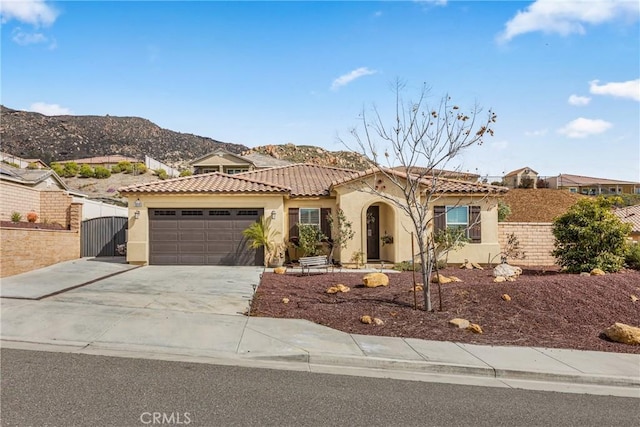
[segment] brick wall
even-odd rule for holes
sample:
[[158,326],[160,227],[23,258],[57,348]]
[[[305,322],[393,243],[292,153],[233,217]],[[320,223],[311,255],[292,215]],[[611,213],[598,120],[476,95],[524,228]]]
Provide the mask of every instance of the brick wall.
[[498,226],[498,231],[500,247],[504,250],[508,237],[512,232],[519,239],[521,250],[525,250],[526,258],[522,260],[509,260],[509,264],[520,265],[536,265],[547,266],[555,264],[555,259],[550,253],[553,249],[555,240],[552,233],[552,223],[519,223],[500,222]]
[[39,222],[59,223],[68,229],[71,223],[71,211],[70,207],[72,203],[73,197],[61,191],[40,191],[40,201]]
[[22,220],[26,221],[27,212],[33,210],[40,214],[41,208],[41,199],[40,195],[41,191],[29,188],[23,185],[15,184],[2,180],[0,183],[0,196],[1,200],[0,207],[0,220],[5,221],[10,221],[12,212],[19,212],[22,216]]
[[60,262],[80,258],[80,231],[8,228],[2,227],[0,231],[0,277],[5,277],[37,269]]

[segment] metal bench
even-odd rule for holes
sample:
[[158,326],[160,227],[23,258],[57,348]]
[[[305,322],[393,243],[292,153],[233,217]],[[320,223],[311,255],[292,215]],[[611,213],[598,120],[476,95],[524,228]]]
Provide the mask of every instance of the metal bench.
[[328,262],[328,258],[325,254],[320,256],[304,257],[300,257],[298,260],[302,270],[303,275],[306,269],[308,275],[310,273],[310,269],[315,268],[319,269],[324,268],[328,273],[328,268],[334,266]]

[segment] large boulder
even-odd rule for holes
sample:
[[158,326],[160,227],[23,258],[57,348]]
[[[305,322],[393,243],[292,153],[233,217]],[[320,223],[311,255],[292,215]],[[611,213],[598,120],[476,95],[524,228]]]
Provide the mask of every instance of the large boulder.
[[382,273],[374,272],[376,273],[372,273],[366,274],[363,278],[363,285],[369,288],[372,288],[380,286],[388,286],[389,282],[389,278],[386,274]]
[[498,277],[504,277],[505,279],[512,278],[516,278],[522,274],[522,270],[520,267],[514,266],[504,263],[496,266],[493,270],[493,276],[497,278]]
[[454,318],[449,321],[449,325],[453,327],[456,327],[460,329],[466,329],[470,326],[470,322],[468,320],[460,318]]
[[611,326],[605,329],[603,333],[610,339],[613,341],[631,345],[640,345],[640,328],[616,322]]
[[448,277],[445,276],[438,273],[439,274],[434,274],[431,279],[431,282],[434,283],[444,284],[451,283],[453,280]]

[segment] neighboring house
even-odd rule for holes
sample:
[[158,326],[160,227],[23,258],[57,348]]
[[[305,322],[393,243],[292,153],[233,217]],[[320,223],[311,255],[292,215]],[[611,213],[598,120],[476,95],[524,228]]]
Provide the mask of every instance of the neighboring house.
[[10,182],[14,182],[24,186],[39,190],[64,190],[68,191],[69,189],[62,179],[51,169],[30,169],[15,167],[5,163],[0,163],[0,175],[2,179]]
[[190,162],[194,170],[194,174],[199,174],[215,172],[219,172],[231,175],[256,170],[289,165],[293,163],[286,161],[255,153],[244,155],[233,154],[225,150],[220,149],[205,155]]
[[[400,262],[411,259],[411,220],[404,212],[382,197],[362,190],[376,185],[391,197],[401,197],[387,177],[377,169],[361,172],[306,164],[292,165],[230,175],[217,172],[124,187],[118,191],[129,200],[129,226],[127,260],[136,264],[207,264],[262,265],[262,253],[247,250],[242,231],[263,215],[271,217],[273,227],[285,242],[298,234],[298,223],[314,224],[330,237],[332,232],[326,219],[328,215],[336,217],[338,208],[343,211],[355,234],[345,249],[334,248],[334,257],[347,264],[356,253],[364,252],[364,259],[372,261]],[[501,251],[498,241],[497,198],[508,190],[501,187],[455,180],[439,179],[439,197],[432,209],[436,227],[465,227],[472,242],[449,256],[451,262],[473,261],[482,262]],[[407,177],[402,172],[387,170],[401,180]],[[433,183],[426,178],[421,184],[426,187]]]
[[[414,166],[409,168],[410,172],[415,174],[422,175],[428,174],[437,176],[441,178],[455,179],[460,180],[471,182],[478,182],[480,179],[480,175],[468,172],[459,171],[455,170],[435,169],[430,169],[423,167]],[[398,166],[393,168],[393,170],[404,172],[408,169],[404,166]]]
[[120,162],[129,162],[133,164],[136,163],[142,163],[142,161],[138,159],[130,157],[119,155],[111,155],[107,156],[102,156],[69,160],[56,162],[62,164],[73,162],[79,165],[87,164],[92,167],[101,166],[108,168],[116,165]]
[[562,174],[548,179],[550,188],[555,189],[564,189],[574,193],[589,195],[612,194],[640,194],[640,183],[638,182],[616,180],[575,175],[565,174]]
[[48,169],[47,164],[43,161],[39,159],[27,159],[15,156],[4,152],[0,152],[0,161],[6,164],[15,165],[19,168],[40,169]]
[[512,171],[508,173],[503,177],[503,181],[507,187],[512,189],[524,187],[525,188],[537,188],[538,173],[527,166],[519,169]]
[[627,207],[615,209],[614,212],[623,222],[628,223],[632,225],[632,230],[629,237],[636,242],[640,243],[640,205],[636,205]]

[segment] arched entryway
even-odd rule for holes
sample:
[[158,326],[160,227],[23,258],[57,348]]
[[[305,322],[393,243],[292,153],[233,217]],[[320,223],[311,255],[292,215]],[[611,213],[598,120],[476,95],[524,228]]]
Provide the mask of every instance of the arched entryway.
[[366,252],[366,257],[367,261],[384,261],[395,262],[395,252],[394,236],[396,233],[396,227],[395,212],[392,206],[384,202],[377,202],[368,206],[364,212],[364,216],[363,227]]

